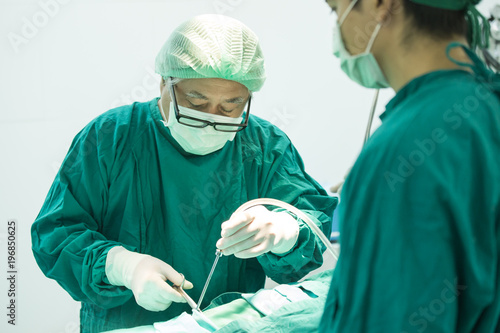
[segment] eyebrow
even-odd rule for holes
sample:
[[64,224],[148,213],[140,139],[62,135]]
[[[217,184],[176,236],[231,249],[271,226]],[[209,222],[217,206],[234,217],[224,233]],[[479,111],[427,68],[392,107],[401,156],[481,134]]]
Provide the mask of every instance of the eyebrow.
[[186,93],[186,96],[189,97],[197,99],[208,100],[208,97],[196,91],[191,91]]
[[[186,93],[186,96],[189,97],[197,99],[205,100],[209,100],[209,98],[197,91],[191,91]],[[234,98],[233,98],[225,100],[226,103],[238,104],[242,104],[245,102],[245,98],[241,97],[236,97]]]
[[231,99],[225,100],[226,103],[243,104],[245,101],[246,100],[242,97],[235,97],[237,98],[233,98]]

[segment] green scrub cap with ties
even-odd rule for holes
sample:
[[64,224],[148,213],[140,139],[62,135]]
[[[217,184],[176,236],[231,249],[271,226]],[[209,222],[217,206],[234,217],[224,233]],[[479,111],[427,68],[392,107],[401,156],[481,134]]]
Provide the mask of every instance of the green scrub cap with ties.
[[489,46],[489,40],[490,28],[489,21],[474,7],[482,0],[409,0],[412,2],[431,7],[449,10],[466,10],[467,19],[469,28],[468,35],[469,41],[473,50],[477,47],[486,48]]

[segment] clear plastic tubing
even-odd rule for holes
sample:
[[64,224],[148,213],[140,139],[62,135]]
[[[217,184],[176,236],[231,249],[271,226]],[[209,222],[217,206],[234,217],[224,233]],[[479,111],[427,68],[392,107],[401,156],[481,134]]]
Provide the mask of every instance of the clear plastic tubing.
[[326,247],[331,253],[334,256],[335,260],[338,260],[339,254],[336,250],[331,244],[329,240],[315,223],[304,213],[300,210],[289,204],[282,201],[276,199],[266,198],[259,198],[247,202],[240,206],[234,213],[238,213],[246,210],[252,207],[259,205],[271,205],[279,207],[288,210],[294,214],[308,225],[313,231],[321,240]]

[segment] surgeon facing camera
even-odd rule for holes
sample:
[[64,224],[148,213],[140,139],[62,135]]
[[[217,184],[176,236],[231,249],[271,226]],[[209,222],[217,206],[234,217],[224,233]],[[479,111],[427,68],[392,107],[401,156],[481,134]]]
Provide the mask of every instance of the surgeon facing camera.
[[251,114],[251,101],[254,93],[261,89],[265,79],[264,60],[257,36],[240,21],[220,15],[201,15],[181,24],[171,35],[156,58],[156,72],[162,77],[160,97],[145,103],[136,103],[110,110],[89,123],[75,138],[32,228],[33,252],[38,264],[47,277],[54,279],[76,300],[81,302],[81,332],[92,333],[151,324],[172,318],[190,308],[176,286],[182,285],[193,299],[199,298],[212,265],[216,248],[223,253],[200,308],[206,307],[214,297],[226,292],[255,292],[263,287],[266,275],[281,284],[298,280],[322,264],[324,245],[304,222],[285,211],[257,206],[240,213],[234,213],[245,201],[265,197],[279,199],[301,209],[327,236],[331,229],[331,217],[338,200],[328,196],[322,187],[306,173],[302,159],[286,135],[271,123]]

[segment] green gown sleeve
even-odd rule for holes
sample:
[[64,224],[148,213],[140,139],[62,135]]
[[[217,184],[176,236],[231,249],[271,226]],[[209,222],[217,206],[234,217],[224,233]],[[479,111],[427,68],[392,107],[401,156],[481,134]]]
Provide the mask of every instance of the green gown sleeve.
[[[333,211],[337,204],[337,198],[328,196],[324,189],[306,173],[303,162],[299,154],[288,139],[281,141],[285,147],[282,153],[274,153],[262,164],[268,177],[263,178],[261,197],[277,199],[288,203],[301,210],[310,217],[315,224],[319,227],[328,238],[331,232]],[[321,266],[323,262],[322,254],[325,248],[321,241],[307,225],[299,219],[299,234],[297,242],[294,248],[285,254],[277,255],[270,252],[257,257],[267,276],[279,283],[287,283],[298,280],[311,271]]]
[[[340,208],[341,256],[336,268],[322,323],[321,332],[424,332],[428,333],[451,332],[487,332],[474,326],[488,321],[488,307],[493,305],[498,283],[495,269],[491,269],[493,262],[498,262],[498,223],[492,218],[498,199],[498,145],[489,136],[486,123],[496,123],[486,120],[485,112],[477,111],[475,120],[470,119],[455,128],[443,121],[429,121],[424,118],[414,119],[401,136],[391,135],[382,139],[383,132],[376,134],[359,158],[345,184]],[[431,110],[441,117],[440,104]]]
[[[114,246],[122,244],[106,239],[100,231],[108,200],[107,191],[108,178],[107,173],[112,163],[105,158],[111,154],[111,144],[107,144],[101,140],[95,123],[91,123],[76,136],[50,190],[42,208],[31,229],[33,253],[40,268],[46,276],[55,280],[77,301],[89,302],[104,308],[110,308],[124,303],[133,295],[127,288],[110,285],[105,275],[105,263],[107,252]],[[135,249],[127,247],[130,251]]]

